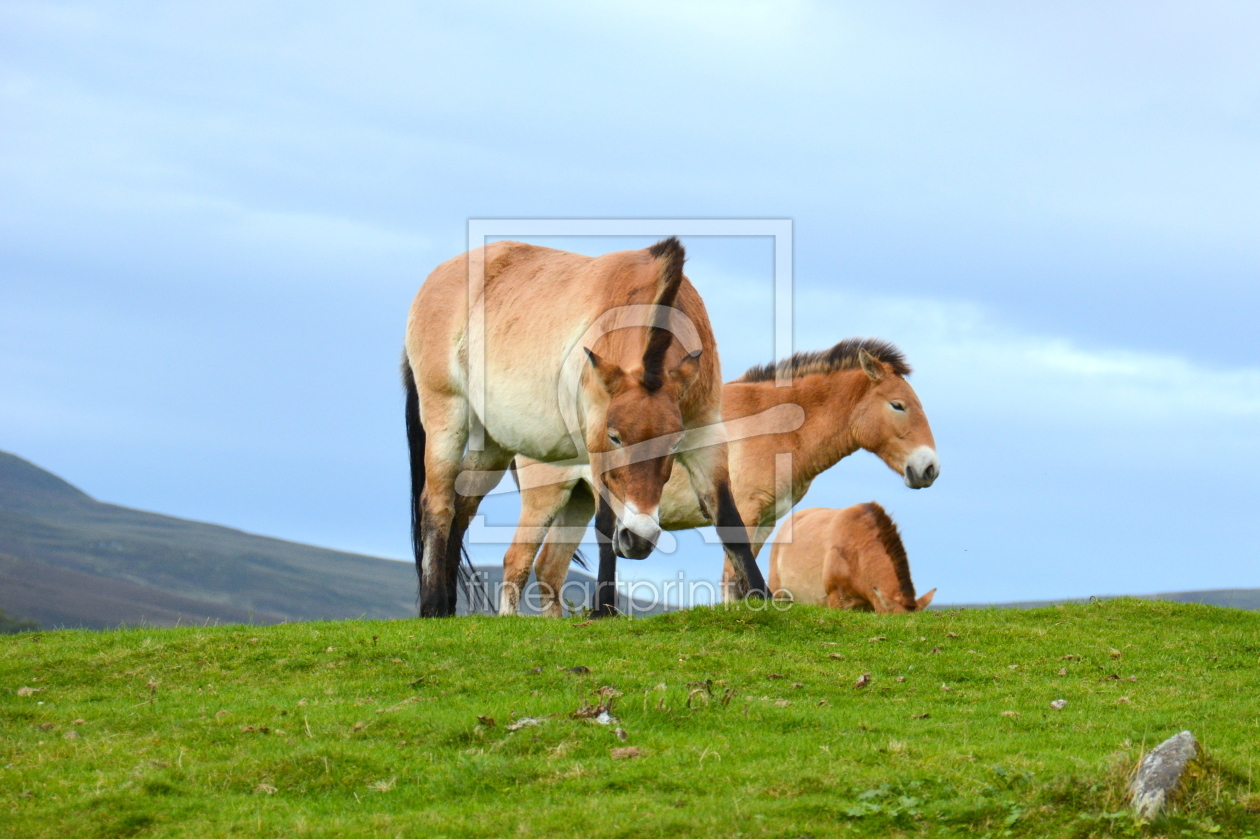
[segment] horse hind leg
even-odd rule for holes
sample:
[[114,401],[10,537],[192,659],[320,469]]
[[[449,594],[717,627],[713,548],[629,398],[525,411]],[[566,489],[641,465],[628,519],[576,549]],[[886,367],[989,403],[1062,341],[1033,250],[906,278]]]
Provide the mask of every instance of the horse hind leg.
[[[455,398],[439,399],[426,394],[423,400],[426,436],[424,455],[424,486],[419,502],[418,518],[420,523],[419,533],[420,617],[441,617],[454,615],[459,551],[459,541],[451,539],[457,504],[455,484],[461,467],[467,435],[464,404]],[[450,562],[453,553],[456,559],[455,563]]]
[[[501,480],[513,456],[491,440],[486,439],[485,449],[465,453],[462,462],[462,470],[455,483],[456,500],[450,538],[448,542],[446,560],[449,576],[456,584],[450,586],[447,596],[451,613],[457,609],[459,569],[463,554],[464,542],[468,527],[482,500]],[[471,614],[477,612],[475,580],[470,578],[467,585],[468,609]]]

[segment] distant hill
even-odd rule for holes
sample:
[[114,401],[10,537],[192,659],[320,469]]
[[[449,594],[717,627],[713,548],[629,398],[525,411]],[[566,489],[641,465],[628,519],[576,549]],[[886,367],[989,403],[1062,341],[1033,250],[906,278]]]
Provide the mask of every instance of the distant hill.
[[309,619],[408,617],[415,615],[415,574],[409,564],[309,546],[248,534],[240,531],[99,502],[63,480],[14,455],[0,451],[0,609],[10,616],[37,621],[45,627],[115,627],[122,623],[164,625],[213,622],[273,623]]
[[1194,603],[1249,610],[1260,610],[1260,589],[1219,589],[1197,591],[1175,592],[1141,595],[1105,595],[1094,598],[1078,598],[1058,600],[1026,601],[984,604],[933,604],[932,609],[983,608],[1037,608],[1068,603],[1083,603],[1093,599],[1107,600],[1122,597],[1132,597],[1145,600],[1160,600],[1183,603]]

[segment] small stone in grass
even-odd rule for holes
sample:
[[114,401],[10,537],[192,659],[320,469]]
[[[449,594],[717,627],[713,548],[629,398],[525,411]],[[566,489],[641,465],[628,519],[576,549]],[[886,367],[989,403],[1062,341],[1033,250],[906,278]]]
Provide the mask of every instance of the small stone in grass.
[[1056,710],[1062,710],[1067,704],[1067,700],[1063,699],[1056,699],[1050,703],[1050,707]]
[[1058,672],[1059,677],[1060,676],[1067,676],[1068,672],[1066,668],[1061,668]]
[[854,687],[856,689],[865,688],[871,682],[872,678],[870,673],[862,673],[855,682]]
[[1167,799],[1177,788],[1187,764],[1198,756],[1198,745],[1190,731],[1183,731],[1165,741],[1148,753],[1142,760],[1129,788],[1130,800],[1139,818],[1148,821],[1158,816]]

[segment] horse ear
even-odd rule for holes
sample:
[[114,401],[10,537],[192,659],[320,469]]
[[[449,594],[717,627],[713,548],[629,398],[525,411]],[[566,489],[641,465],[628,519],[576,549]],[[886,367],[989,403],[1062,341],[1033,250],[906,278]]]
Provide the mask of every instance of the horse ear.
[[876,610],[886,613],[891,613],[895,611],[895,607],[893,606],[877,587],[872,587],[872,590],[878,603],[878,609]]
[[936,589],[934,588],[916,600],[916,610],[921,611],[926,609],[931,602],[935,593]]
[[605,390],[610,394],[614,392],[621,383],[624,373],[618,365],[603,359],[588,348],[584,349],[591,367],[599,378]]
[[699,360],[703,349],[698,349],[682,359],[670,372],[669,376],[680,384],[680,390],[686,390],[697,377],[700,369]]
[[884,371],[880,362],[864,348],[859,348],[858,357],[861,368],[872,382],[878,382],[884,377]]

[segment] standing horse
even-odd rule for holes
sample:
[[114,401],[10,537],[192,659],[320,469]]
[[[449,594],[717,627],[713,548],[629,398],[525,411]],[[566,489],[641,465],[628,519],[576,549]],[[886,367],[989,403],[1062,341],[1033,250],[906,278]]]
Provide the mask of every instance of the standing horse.
[[[443,263],[429,275],[412,304],[406,332],[403,371],[412,480],[412,537],[420,584],[421,616],[454,614],[460,548],[471,517],[517,453],[538,460],[589,464],[595,493],[601,557],[595,613],[613,613],[616,555],[640,558],[651,552],[659,535],[659,497],[677,459],[707,514],[724,528],[727,557],[736,569],[738,594],[765,594],[765,581],[755,564],[730,491],[726,445],[720,436],[721,377],[716,346],[703,302],[683,273],[684,249],[675,237],[645,249],[590,257],[517,242],[496,242]],[[684,436],[696,445],[674,455]]]
[[[911,368],[894,345],[873,339],[845,339],[827,351],[796,354],[782,362],[755,367],[723,387],[722,410],[729,441],[731,483],[740,518],[751,534],[752,554],[756,557],[777,521],[802,499],[817,475],[861,448],[875,453],[913,489],[931,486],[940,470],[931,429],[917,395],[906,380]],[[589,477],[577,469],[564,470],[518,459],[522,475],[534,469],[534,478],[521,483],[522,511],[514,541],[505,556],[500,614],[515,614],[532,564],[539,580],[543,615],[562,615],[559,593],[571,559],[594,509],[590,494],[574,490]],[[661,500],[661,526],[669,531],[709,525],[697,498],[684,481],[670,479]],[[736,577],[729,561],[724,569],[723,588],[728,599]],[[789,386],[776,386],[776,377],[792,377]],[[555,523],[549,533],[543,523]]]
[[933,598],[936,588],[916,600],[905,549],[895,524],[878,502],[870,502],[843,509],[810,508],[793,514],[772,544],[770,559],[770,587],[777,597],[785,593],[795,602],[836,608],[885,613],[921,611],[926,608]]

